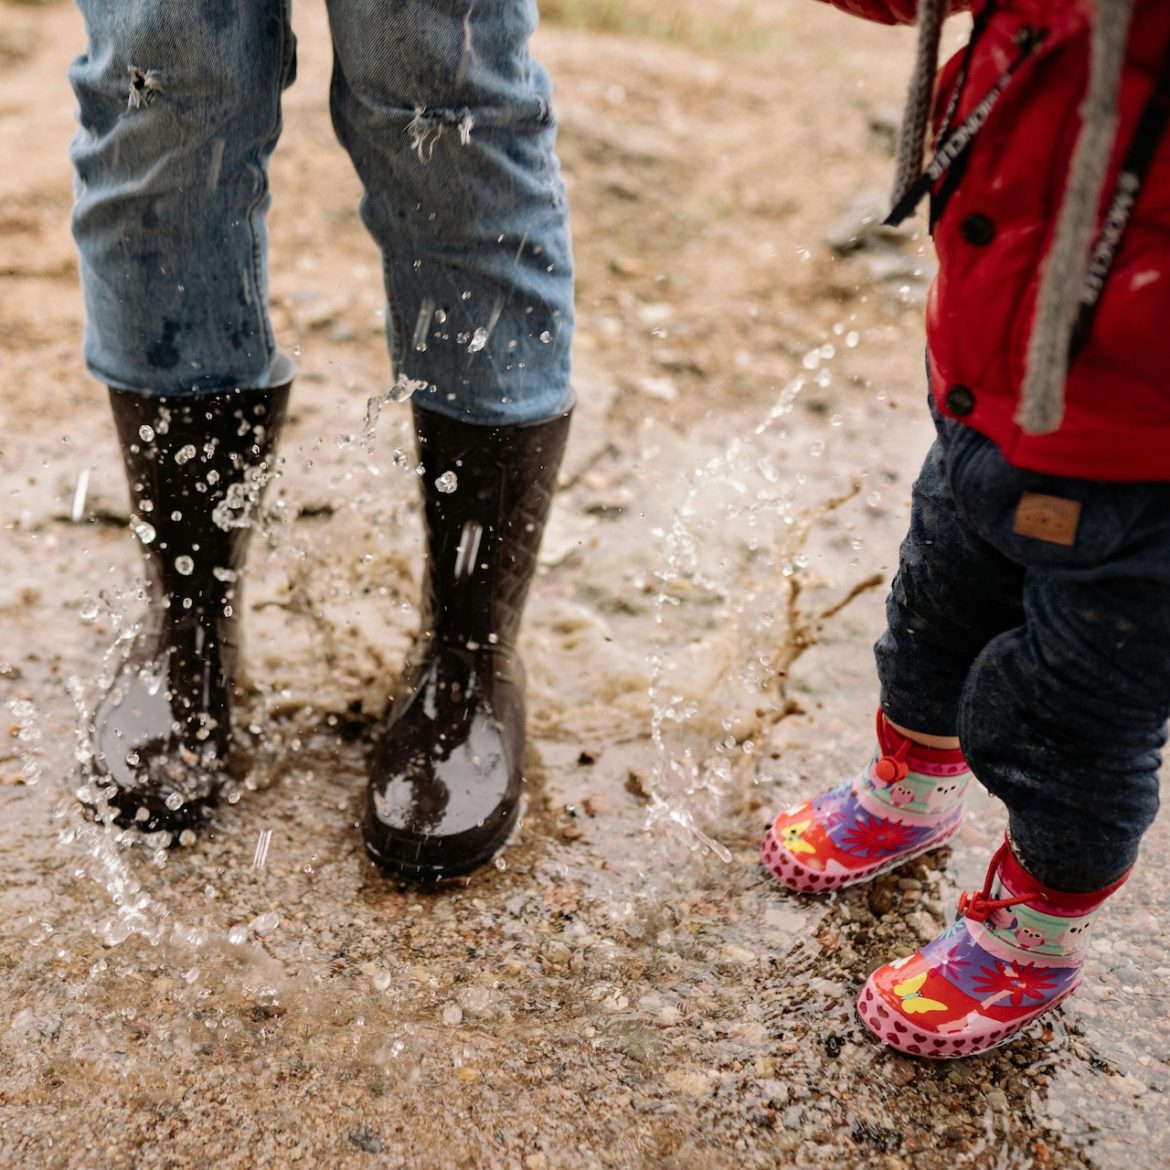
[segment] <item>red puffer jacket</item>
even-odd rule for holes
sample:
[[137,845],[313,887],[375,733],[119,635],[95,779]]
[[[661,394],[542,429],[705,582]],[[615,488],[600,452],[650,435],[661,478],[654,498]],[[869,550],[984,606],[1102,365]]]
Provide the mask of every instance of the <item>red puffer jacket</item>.
[[[1025,435],[1014,422],[1042,265],[1058,218],[1080,120],[1078,110],[1086,91],[1093,4],[1090,0],[958,0],[951,11],[991,9],[975,45],[952,126],[960,124],[1018,55],[1018,36],[1027,28],[1046,31],[1038,49],[1015,74],[975,141],[963,173],[933,232],[940,265],[926,308],[929,361],[936,400],[942,411],[990,437],[1014,465],[1042,472],[1111,481],[1170,481],[1170,131],[1162,138],[1113,265],[1088,339],[1069,371],[1064,422],[1050,435]],[[1170,1],[1136,0],[1119,100],[1120,121],[1100,214],[1108,207],[1125,152],[1166,61],[1170,44]],[[838,8],[887,24],[913,22],[915,0],[826,0]],[[936,105],[936,124],[953,95],[961,70],[962,52],[943,66]]]

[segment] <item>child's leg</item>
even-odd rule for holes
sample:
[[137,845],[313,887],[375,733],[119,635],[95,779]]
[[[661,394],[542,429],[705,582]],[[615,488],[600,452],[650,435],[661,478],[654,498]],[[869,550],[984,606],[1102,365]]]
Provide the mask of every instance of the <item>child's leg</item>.
[[[1081,977],[1088,931],[1106,899],[1124,879],[1157,808],[1158,767],[1170,705],[1170,484],[1100,484],[1019,472],[976,436],[956,441],[951,473],[959,500],[981,500],[976,522],[987,539],[1026,567],[1021,624],[992,638],[973,663],[958,709],[958,734],[976,775],[1009,808],[1010,838],[992,860],[983,892],[961,900],[959,921],[916,954],[885,965],[871,975],[858,1002],[863,1021],[882,1039],[905,1052],[940,1057],[968,1055],[1002,1043],[1076,990]],[[1072,517],[1055,538],[1026,519],[1038,502],[1053,516]]]
[[963,796],[969,774],[956,737],[961,696],[970,666],[990,639],[1021,622],[1023,571],[974,532],[955,501],[948,478],[946,446],[940,441],[931,448],[914,488],[909,532],[901,548],[899,569],[887,602],[888,629],[876,646],[884,715],[879,712],[876,753],[866,767],[852,780],[780,813],[768,828],[761,848],[762,862],[782,884],[801,892],[820,892],[862,882],[944,842],[957,830],[963,813]]
[[1025,591],[1027,623],[992,640],[974,663],[960,707],[960,732],[966,753],[981,782],[1007,806],[1014,851],[1031,874],[1045,885],[1067,892],[1093,891],[1110,884],[1133,866],[1141,837],[1158,810],[1158,774],[1170,705],[1170,524],[1168,520],[1165,577],[1110,577],[1109,567],[1030,573]]
[[971,667],[990,640],[1023,621],[1024,569],[978,535],[955,498],[948,477],[948,448],[941,438],[931,448],[913,490],[909,529],[900,549],[899,567],[886,602],[887,628],[875,645],[882,709],[896,728],[935,747],[958,746],[960,701]]

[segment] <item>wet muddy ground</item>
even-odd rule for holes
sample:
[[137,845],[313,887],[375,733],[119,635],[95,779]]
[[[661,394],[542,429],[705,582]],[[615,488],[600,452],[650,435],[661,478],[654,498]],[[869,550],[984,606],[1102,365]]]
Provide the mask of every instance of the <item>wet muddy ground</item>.
[[1170,910],[1160,875],[1170,855],[1167,823],[1150,833],[1141,870],[1113,902],[1079,998],[996,1054],[949,1066],[910,1061],[877,1047],[854,1018],[851,999],[871,967],[933,935],[981,873],[1003,823],[990,801],[978,801],[957,845],[840,897],[803,900],[781,893],[758,869],[755,847],[769,810],[854,770],[868,752],[874,687],[869,655],[915,469],[929,439],[919,387],[920,304],[931,261],[919,240],[858,238],[857,222],[887,182],[890,110],[899,98],[911,42],[802,2],[675,6],[649,37],[548,24],[538,46],[556,81],[580,270],[577,427],[525,627],[532,704],[528,807],[520,834],[493,868],[446,888],[419,892],[387,881],[362,858],[355,822],[370,743],[410,638],[420,545],[404,408],[390,403],[368,428],[367,404],[388,386],[377,259],[356,217],[357,185],[327,126],[324,7],[298,3],[301,67],[274,167],[272,278],[276,328],[301,363],[291,426],[248,583],[250,695],[238,729],[253,764],[235,800],[191,846],[126,841],[81,819],[73,802],[79,720],[136,614],[137,566],[104,398],[79,364],[80,303],[68,226],[71,105],[62,70],[82,37],[72,8],[0,2],[0,519],[0,729],[0,1166],[55,1170],[314,1165],[340,1168],[557,1167],[1151,1168],[1170,1164],[1170,967],[1160,929]]

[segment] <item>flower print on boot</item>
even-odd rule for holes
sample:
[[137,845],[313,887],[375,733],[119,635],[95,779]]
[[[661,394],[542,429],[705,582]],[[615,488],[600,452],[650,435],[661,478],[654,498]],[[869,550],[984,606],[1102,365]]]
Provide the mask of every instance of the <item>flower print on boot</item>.
[[863,1023],[882,1041],[908,1054],[943,1059],[969,1056],[1004,1044],[1034,1019],[1055,1007],[1075,990],[1081,978],[1088,930],[1103,902],[1125,881],[1124,877],[1103,890],[1073,895],[1048,889],[1026,872],[1005,841],[993,858],[982,892],[961,897],[959,921],[920,951],[879,968],[869,978],[857,1002]]
[[964,796],[971,774],[960,750],[927,748],[899,734],[879,709],[876,719],[878,747],[866,768],[853,780],[779,814],[764,836],[761,848],[761,862],[785,886],[799,892],[823,892],[865,881],[945,842],[958,830],[964,811]]

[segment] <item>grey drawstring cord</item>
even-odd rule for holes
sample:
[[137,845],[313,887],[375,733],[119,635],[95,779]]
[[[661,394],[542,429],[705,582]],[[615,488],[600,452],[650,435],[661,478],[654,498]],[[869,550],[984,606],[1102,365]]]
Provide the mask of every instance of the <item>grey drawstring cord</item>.
[[946,14],[947,0],[918,0],[918,42],[916,59],[905,106],[898,144],[892,205],[896,208],[923,171],[923,157],[932,107],[942,25]]
[[[1054,236],[1043,262],[1016,422],[1029,435],[1047,434],[1057,429],[1062,421],[1071,342],[1089,264],[1089,254],[1118,121],[1117,100],[1134,0],[1096,0],[1092,33],[1089,84],[1080,111],[1082,120]],[[893,202],[896,207],[922,173],[924,150],[932,105],[942,23],[947,13],[947,0],[919,0],[917,56],[905,108],[898,148]]]
[[1097,0],[1091,47],[1088,91],[1079,111],[1082,120],[1054,236],[1042,267],[1036,310],[1029,341],[1024,380],[1015,420],[1026,434],[1041,435],[1057,430],[1063,418],[1071,339],[1081,301],[1107,168],[1116,135],[1118,116],[1117,103],[1133,0]]

